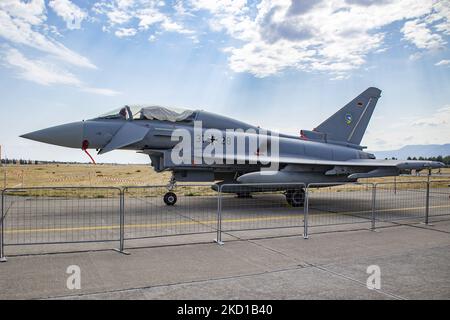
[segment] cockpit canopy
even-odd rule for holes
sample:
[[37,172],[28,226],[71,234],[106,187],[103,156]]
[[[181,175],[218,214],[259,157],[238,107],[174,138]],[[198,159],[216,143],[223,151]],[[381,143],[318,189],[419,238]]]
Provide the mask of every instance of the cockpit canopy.
[[212,128],[221,130],[232,129],[241,129],[246,130],[250,128],[257,129],[256,127],[235,119],[212,113],[201,110],[192,110],[175,108],[171,108],[155,105],[128,105],[100,116],[95,119],[112,119],[135,120],[155,120],[173,122],[181,122],[184,124],[190,124],[196,121],[200,122],[203,128]]
[[170,108],[161,106],[153,105],[131,105],[129,106],[125,106],[102,115],[97,118],[100,119],[127,119],[138,120],[155,120],[175,122],[188,121],[194,120],[198,111],[176,108]]

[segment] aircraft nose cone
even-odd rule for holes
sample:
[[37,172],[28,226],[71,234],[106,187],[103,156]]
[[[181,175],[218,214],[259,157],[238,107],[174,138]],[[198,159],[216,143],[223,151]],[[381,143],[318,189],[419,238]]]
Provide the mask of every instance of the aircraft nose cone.
[[22,135],[20,136],[23,138],[50,144],[62,146],[67,147],[78,148],[82,148],[83,136],[83,132],[84,122],[74,122],[76,123],[71,123],[36,131]]

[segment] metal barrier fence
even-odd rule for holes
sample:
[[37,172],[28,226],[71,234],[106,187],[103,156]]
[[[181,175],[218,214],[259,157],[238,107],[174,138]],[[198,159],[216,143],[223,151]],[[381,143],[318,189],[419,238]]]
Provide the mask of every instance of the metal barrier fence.
[[177,200],[175,205],[169,206],[164,203],[163,197],[168,192],[167,186],[159,186],[135,187],[127,187],[123,189],[125,219],[124,220],[124,240],[131,240],[156,237],[205,233],[211,233],[216,232],[217,220],[217,192],[213,191],[210,185],[176,185],[172,191],[176,194]]
[[309,202],[308,211],[309,218],[308,223],[310,227],[331,226],[346,224],[350,224],[373,223],[374,211],[374,184],[368,183],[363,184],[355,183],[351,183],[343,185],[335,184],[321,184],[317,183],[308,185],[308,198]]
[[179,199],[174,206],[167,206],[162,199],[167,190],[167,186],[126,187],[122,189],[105,187],[13,188],[3,190],[1,196],[0,241],[0,259],[4,260],[6,246],[16,246],[97,242],[119,242],[119,251],[123,251],[126,245],[133,246],[132,240],[195,234],[216,234],[216,241],[222,244],[222,233],[233,234],[245,232],[252,235],[255,230],[283,229],[308,238],[309,228],[354,225],[359,225],[373,230],[382,224],[405,220],[428,223],[430,218],[450,216],[450,181],[410,181],[391,183],[352,183],[341,185],[319,184],[286,184],[281,187],[270,184],[225,184],[217,186],[203,185],[177,185],[174,190]]
[[428,183],[423,181],[412,181],[408,182],[398,182],[394,185],[393,183],[378,183],[375,185],[376,191],[376,220],[382,222],[388,222],[408,220],[419,220],[420,222],[424,222],[429,211],[429,205],[427,192],[428,188]]
[[43,188],[25,188],[3,189],[1,199],[1,242],[0,247],[1,253],[0,258],[4,258],[4,246],[21,245],[52,244],[120,241],[121,190],[117,188],[95,187],[63,187]]
[[217,242],[222,243],[222,232],[230,232],[256,230],[291,228],[304,228],[304,206],[302,203],[305,199],[304,191],[307,187],[303,184],[285,184],[282,188],[273,184],[224,184],[219,186],[218,205],[218,225]]
[[[450,180],[443,180],[439,181],[430,181],[429,196],[428,195],[429,202],[429,218],[436,217],[440,217],[450,215]],[[428,223],[428,219],[424,222]]]

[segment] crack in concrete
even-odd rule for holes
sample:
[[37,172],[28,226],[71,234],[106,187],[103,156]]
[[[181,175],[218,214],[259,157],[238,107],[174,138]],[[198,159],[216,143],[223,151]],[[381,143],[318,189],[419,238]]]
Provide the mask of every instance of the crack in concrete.
[[184,285],[195,284],[228,280],[247,278],[255,276],[273,274],[304,269],[308,267],[302,266],[296,266],[294,267],[286,268],[269,271],[248,274],[223,277],[214,278],[210,279],[196,280],[181,282],[172,283],[150,286],[136,287],[124,289],[111,290],[101,291],[90,293],[86,293],[70,295],[65,295],[49,296],[45,298],[37,298],[33,300],[50,299],[59,299],[90,296],[112,293],[117,293],[144,290],[156,288],[169,287]]

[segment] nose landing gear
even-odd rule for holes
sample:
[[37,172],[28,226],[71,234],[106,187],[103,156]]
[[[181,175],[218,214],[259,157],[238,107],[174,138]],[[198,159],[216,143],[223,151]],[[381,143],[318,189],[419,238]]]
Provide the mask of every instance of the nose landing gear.
[[171,206],[175,205],[175,204],[177,201],[177,197],[175,193],[171,192],[167,192],[164,196],[163,199],[166,205]]
[[172,177],[167,188],[168,190],[168,192],[164,195],[163,200],[166,205],[171,206],[175,205],[176,201],[177,203],[177,198],[176,194],[172,191],[174,189],[176,182],[175,178],[172,175]]

